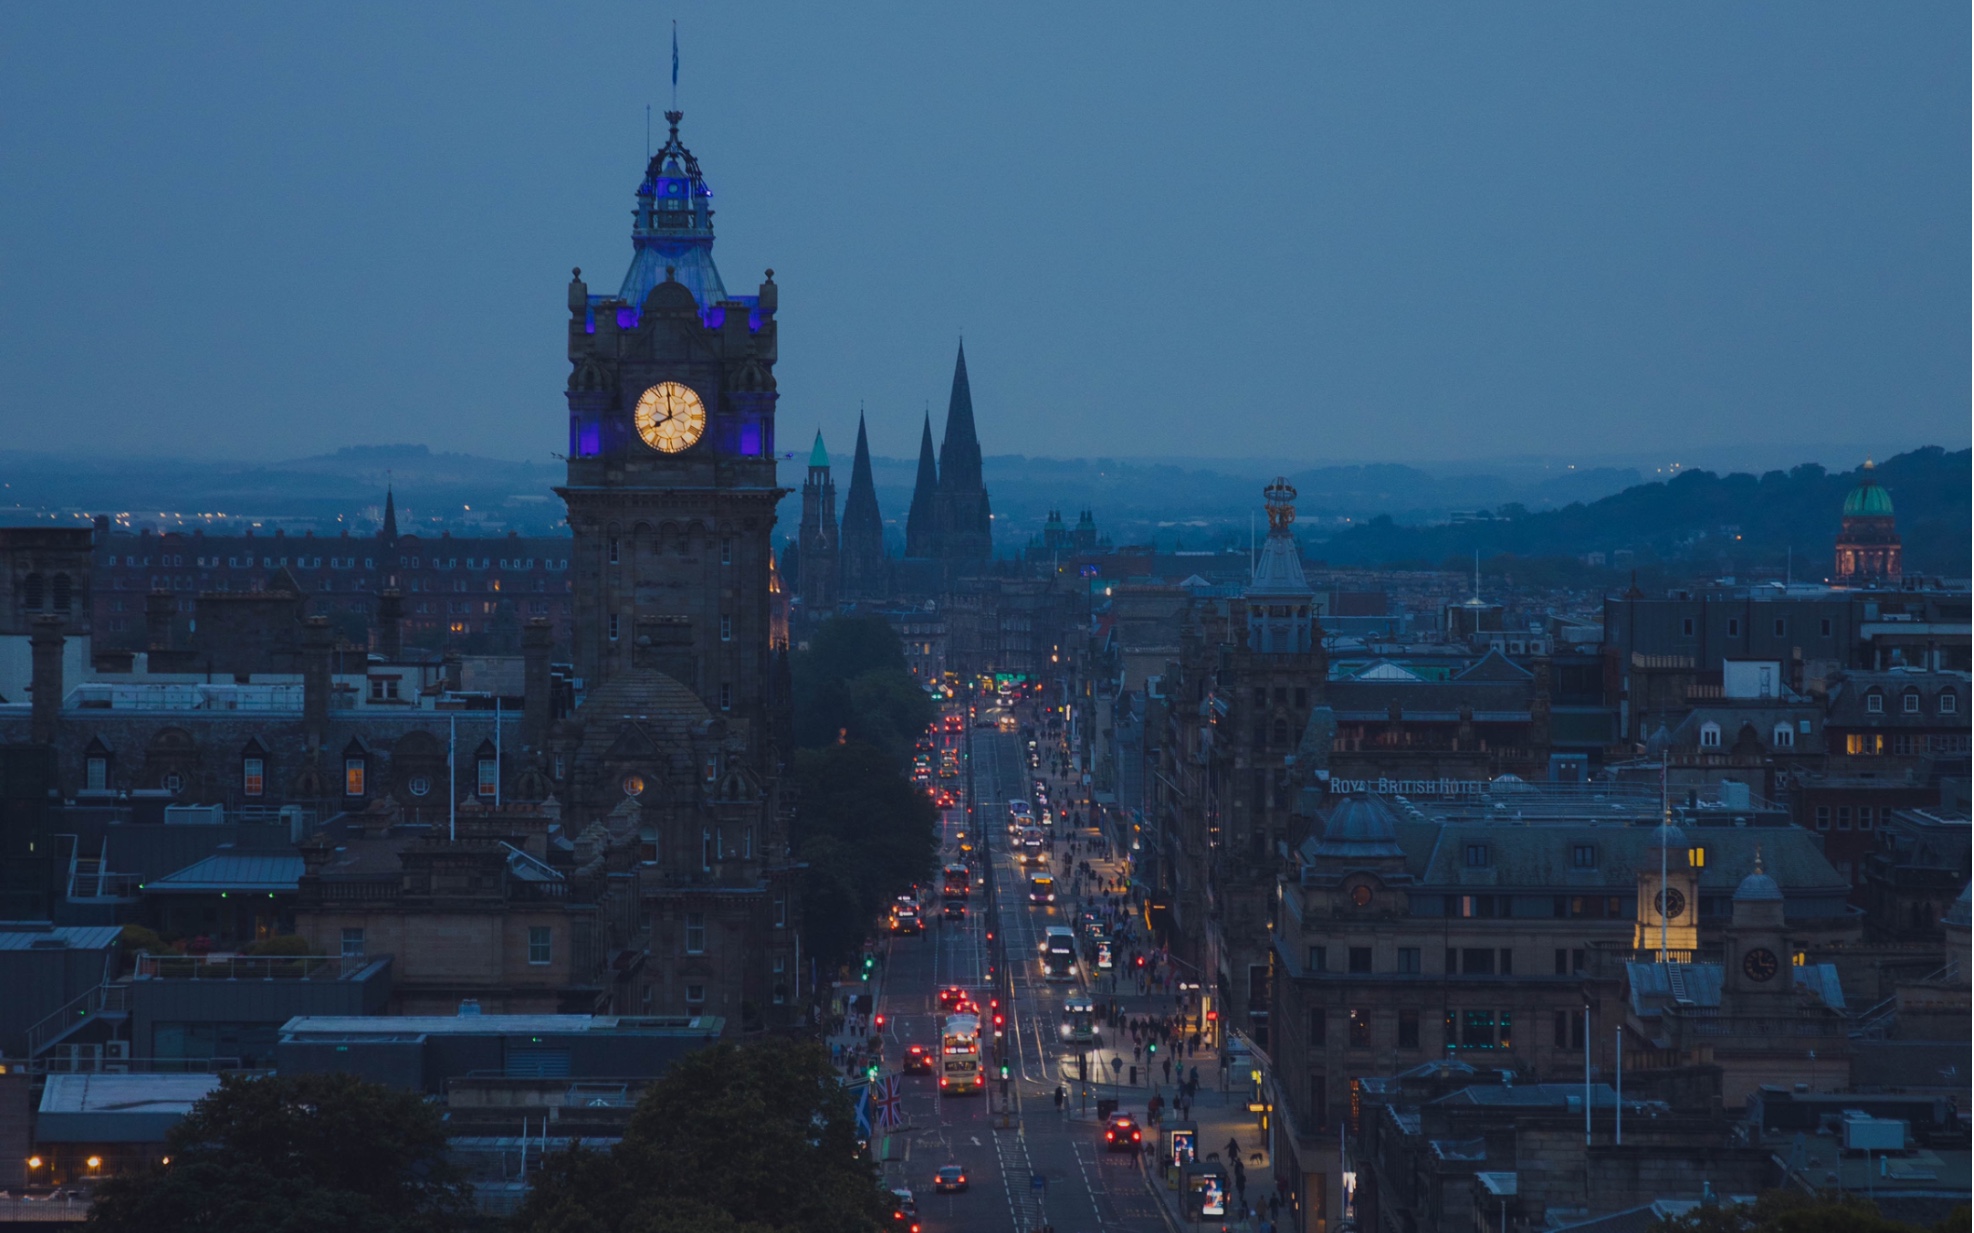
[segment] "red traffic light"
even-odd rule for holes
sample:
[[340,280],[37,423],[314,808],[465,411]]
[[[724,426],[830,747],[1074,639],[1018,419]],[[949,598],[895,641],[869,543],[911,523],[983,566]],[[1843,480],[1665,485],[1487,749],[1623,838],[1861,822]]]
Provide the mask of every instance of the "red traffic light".
[[885,1026],[886,1018],[881,1012],[874,1017],[874,1023],[877,1028],[881,1029]]

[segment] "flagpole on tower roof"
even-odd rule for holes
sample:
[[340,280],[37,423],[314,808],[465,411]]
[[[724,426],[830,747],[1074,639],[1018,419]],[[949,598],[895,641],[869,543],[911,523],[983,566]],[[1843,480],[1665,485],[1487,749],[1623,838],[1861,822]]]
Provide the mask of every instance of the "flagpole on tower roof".
[[676,18],[672,23],[672,53],[671,64],[672,110],[678,110],[677,99],[677,92],[679,73],[679,54]]

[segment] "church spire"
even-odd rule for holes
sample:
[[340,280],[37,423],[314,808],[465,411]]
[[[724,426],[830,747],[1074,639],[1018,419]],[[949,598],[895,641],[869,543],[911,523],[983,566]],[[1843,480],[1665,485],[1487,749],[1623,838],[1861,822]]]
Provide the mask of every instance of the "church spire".
[[978,562],[990,559],[993,553],[991,510],[982,475],[982,455],[976,429],[963,343],[958,348],[945,431],[939,455],[936,513],[938,529],[936,555],[954,562]]
[[846,599],[875,598],[884,590],[882,579],[884,552],[882,518],[876,498],[864,419],[860,413],[852,476],[841,520],[839,537],[842,580],[839,593]]
[[906,557],[925,558],[937,555],[938,529],[935,522],[938,476],[928,409],[923,423],[921,445],[914,492],[907,517]]
[[384,510],[380,537],[387,542],[395,542],[399,536],[394,503],[394,492],[391,487],[387,485],[387,496]]
[[948,416],[939,453],[939,475],[948,490],[958,492],[982,487],[981,452],[976,430],[963,342],[959,345],[949,401]]

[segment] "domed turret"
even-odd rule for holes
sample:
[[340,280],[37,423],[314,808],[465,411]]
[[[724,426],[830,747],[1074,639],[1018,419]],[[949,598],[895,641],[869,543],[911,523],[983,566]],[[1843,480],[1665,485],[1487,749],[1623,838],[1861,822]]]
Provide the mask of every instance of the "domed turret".
[[1891,517],[1894,513],[1892,501],[1886,490],[1875,481],[1875,464],[1867,459],[1859,482],[1846,497],[1842,510],[1844,517]]
[[1760,852],[1757,848],[1755,868],[1739,885],[1733,896],[1734,903],[1781,902],[1784,897],[1775,879],[1765,873]]
[[728,297],[712,257],[713,236],[711,194],[695,157],[679,140],[680,111],[665,112],[671,130],[667,143],[650,159],[637,192],[633,232],[634,256],[618,296],[631,306],[642,306],[653,289],[665,281],[683,283],[702,312]]
[[1847,584],[1895,582],[1902,576],[1902,545],[1895,526],[1893,503],[1885,489],[1876,482],[1874,464],[1867,459],[1858,483],[1847,496],[1842,507],[1841,529],[1835,545],[1835,580]]

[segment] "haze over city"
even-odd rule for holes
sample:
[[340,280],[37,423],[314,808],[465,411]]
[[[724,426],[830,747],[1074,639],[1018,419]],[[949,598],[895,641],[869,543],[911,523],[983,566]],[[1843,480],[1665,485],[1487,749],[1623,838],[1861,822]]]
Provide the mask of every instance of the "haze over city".
[[14,238],[0,290],[0,410],[12,448],[273,460],[380,442],[536,461],[565,448],[557,319],[569,267],[613,290],[629,258],[623,227],[645,151],[647,104],[663,141],[672,19],[679,21],[681,130],[706,167],[729,286],[773,266],[795,318],[783,337],[783,444],[797,449],[815,427],[846,450],[863,405],[876,453],[910,459],[928,403],[938,428],[955,339],[964,331],[988,454],[1432,462],[1517,455],[1671,463],[1679,449],[1754,468],[1968,440],[1967,9],[1965,5],[1321,7],[1213,15],[1174,5],[1069,12],[1038,4],[977,11],[603,4],[529,11],[468,5],[190,6],[11,7],[0,19],[1,225]]

